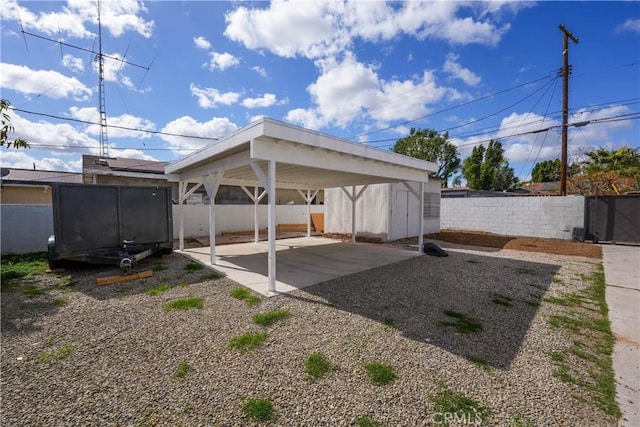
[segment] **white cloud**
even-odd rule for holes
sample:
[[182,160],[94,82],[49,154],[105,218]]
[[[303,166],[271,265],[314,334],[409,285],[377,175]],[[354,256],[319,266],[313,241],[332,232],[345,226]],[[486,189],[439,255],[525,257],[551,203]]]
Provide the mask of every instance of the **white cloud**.
[[231,105],[237,103],[240,96],[240,94],[236,92],[228,92],[222,93],[214,88],[202,88],[195,84],[191,83],[190,86],[190,90],[192,95],[197,97],[199,106],[203,108],[215,108],[218,104],[227,105]]
[[[56,12],[42,12],[37,14],[32,12],[26,7],[20,6],[16,0],[6,0],[0,10],[2,19],[16,21],[20,18],[25,29],[37,31],[51,36],[61,33],[71,37],[80,38],[92,38],[96,35],[85,27],[86,23],[95,27],[98,11],[95,2],[82,0],[68,0],[66,5]],[[117,1],[101,1],[101,22],[103,27],[116,37],[122,36],[126,31],[133,31],[148,39],[152,35],[154,21],[146,21],[141,15],[148,12],[141,1],[135,0],[121,0]]]
[[213,71],[217,69],[223,71],[228,68],[236,66],[240,63],[239,59],[232,55],[226,52],[222,53],[214,52],[209,52],[210,60],[209,65],[207,65],[210,70]]
[[207,50],[211,48],[211,44],[207,39],[202,36],[197,36],[199,37],[194,37],[194,39],[193,40],[197,48],[205,50]]
[[626,31],[640,33],[640,18],[628,18],[624,23],[620,24],[615,28],[618,33]]
[[115,148],[112,144],[109,144],[109,157],[116,157],[136,159],[152,161],[157,161],[157,159],[147,154],[142,150],[132,149],[119,149]]
[[459,56],[453,53],[449,53],[443,67],[443,70],[451,75],[452,78],[456,78],[463,81],[465,83],[470,86],[477,86],[481,82],[481,78],[470,70],[461,66],[458,62]]
[[63,65],[72,71],[77,73],[83,71],[84,71],[84,62],[82,59],[69,54],[65,54],[62,61]]
[[161,138],[169,143],[169,147],[179,153],[186,154],[189,152],[182,152],[183,149],[197,149],[214,142],[212,139],[220,139],[230,134],[239,128],[227,118],[223,118],[215,117],[206,122],[199,122],[191,117],[187,116],[183,116],[169,123],[160,130],[164,132],[182,135],[187,135],[210,139],[199,139],[175,136],[161,135]]
[[[107,131],[109,137],[118,138],[130,138],[147,139],[151,137],[151,134],[144,132],[139,132],[129,129],[138,129],[154,131],[156,127],[154,123],[146,119],[128,114],[124,114],[117,116],[107,116],[107,122],[108,126]],[[73,118],[94,123],[99,122],[99,113],[97,108],[93,107],[82,108],[74,107],[70,107],[70,113]],[[87,133],[94,135],[98,135],[101,128],[97,125],[88,125],[86,129]],[[122,129],[118,127],[129,128],[127,129]]]
[[81,171],[81,164],[79,168],[77,162],[66,162],[59,158],[51,157],[37,158],[31,155],[31,152],[19,151],[11,151],[1,150],[0,155],[1,163],[3,167],[25,169],[33,169],[34,165],[37,170],[41,170],[67,172],[77,172]]
[[393,80],[387,81],[380,79],[373,68],[359,62],[350,54],[341,62],[330,60],[317,61],[316,65],[321,69],[321,76],[307,88],[315,105],[308,110],[294,109],[287,114],[287,120],[316,129],[331,123],[344,126],[356,120],[371,119],[383,125],[393,120],[412,119],[424,115],[428,112],[427,105],[441,99],[448,93],[455,95],[451,91],[436,84],[434,74],[427,70],[421,76],[406,80]]
[[359,1],[333,2],[307,2],[304,7],[292,7],[288,1],[274,0],[266,7],[251,8],[241,5],[225,16],[227,25],[224,35],[252,50],[266,50],[283,57],[303,56],[310,58],[328,57],[349,49],[354,39],[358,37],[367,41],[390,40],[399,35],[406,34],[421,40],[428,38],[442,40],[454,44],[478,44],[495,46],[509,28],[509,24],[500,25],[498,21],[507,13],[516,13],[520,7],[530,7],[529,3],[517,6],[503,2],[474,3],[417,1],[392,3]]
[[69,98],[79,101],[85,101],[89,99],[92,93],[91,89],[86,86],[74,77],[68,77],[52,70],[33,70],[25,66],[3,63],[1,63],[2,71],[0,74],[0,87],[13,90],[30,95],[44,95],[49,97],[58,99],[63,98]]
[[278,103],[276,95],[269,93],[265,93],[262,97],[254,98],[246,98],[242,101],[242,105],[247,108],[269,107]]
[[253,70],[257,73],[262,77],[264,78],[268,78],[268,75],[266,71],[263,67],[257,66],[251,67],[252,71]]

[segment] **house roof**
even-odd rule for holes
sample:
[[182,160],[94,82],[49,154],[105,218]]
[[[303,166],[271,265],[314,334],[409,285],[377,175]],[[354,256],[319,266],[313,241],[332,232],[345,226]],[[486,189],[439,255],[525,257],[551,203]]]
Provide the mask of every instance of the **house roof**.
[[117,158],[103,157],[88,155],[83,155],[83,170],[106,171],[115,171],[132,172],[162,174],[164,174],[164,169],[170,162],[164,162],[127,158]]
[[3,183],[22,184],[38,184],[61,183],[82,183],[82,174],[80,173],[56,171],[47,171],[27,169],[1,168],[1,178]]
[[171,179],[189,182],[202,182],[204,176],[218,172],[224,172],[221,184],[257,186],[262,185],[253,168],[257,166],[266,174],[268,161],[276,161],[276,188],[317,189],[388,182],[409,181],[427,182],[430,173],[437,171],[436,164],[353,142],[263,117],[236,132],[197,151],[167,166],[164,173],[175,175]]

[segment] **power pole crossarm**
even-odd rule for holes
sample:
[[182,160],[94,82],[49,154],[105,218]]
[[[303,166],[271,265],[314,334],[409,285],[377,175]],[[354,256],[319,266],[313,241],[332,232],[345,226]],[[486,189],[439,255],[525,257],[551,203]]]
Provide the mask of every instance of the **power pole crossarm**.
[[564,25],[560,23],[559,28],[563,33],[563,66],[562,70],[563,80],[563,97],[562,120],[562,144],[561,167],[561,186],[560,191],[562,196],[566,196],[567,164],[567,148],[568,118],[568,86],[570,69],[569,62],[569,45],[568,40],[571,39],[574,43],[578,44],[578,38],[568,31]]

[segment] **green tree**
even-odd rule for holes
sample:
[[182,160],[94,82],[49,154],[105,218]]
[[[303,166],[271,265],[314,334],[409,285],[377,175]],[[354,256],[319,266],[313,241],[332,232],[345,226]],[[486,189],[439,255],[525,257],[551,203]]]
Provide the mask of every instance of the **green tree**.
[[447,187],[449,178],[460,168],[460,159],[456,146],[448,141],[448,133],[438,134],[435,130],[429,129],[419,129],[411,128],[409,136],[398,139],[392,150],[394,152],[427,161],[433,162],[438,165],[438,169],[434,176],[440,179],[442,187]]
[[507,191],[511,190],[516,186],[518,182],[513,170],[504,156],[504,150],[501,143],[495,140],[491,140],[486,148],[482,145],[474,147],[471,156],[463,161],[462,173],[466,180],[469,188],[485,190],[502,191]]
[[558,158],[554,160],[548,160],[536,163],[532,170],[532,182],[555,182],[560,180],[561,168],[561,162]]
[[5,146],[8,148],[12,147],[17,148],[28,148],[29,144],[23,139],[9,140],[9,133],[14,131],[14,127],[11,123],[11,118],[6,111],[10,108],[11,104],[8,100],[4,99],[0,99],[0,119],[1,123],[0,138],[0,146]]
[[613,150],[609,151],[602,147],[595,150],[590,151],[584,154],[588,158],[582,162],[582,169],[585,174],[593,174],[603,172],[614,172],[623,177],[629,177],[640,178],[640,153],[638,153],[638,148],[634,149],[623,147],[617,150]]

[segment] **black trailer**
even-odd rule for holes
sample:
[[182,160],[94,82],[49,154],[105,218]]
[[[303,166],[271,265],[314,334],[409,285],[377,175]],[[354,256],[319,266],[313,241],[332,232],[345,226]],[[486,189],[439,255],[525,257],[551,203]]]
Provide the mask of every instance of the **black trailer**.
[[172,253],[173,243],[171,187],[156,187],[68,184],[52,184],[52,193],[54,233],[48,240],[48,255],[50,268],[57,268],[62,260],[74,260],[95,263],[102,263],[119,265],[125,269],[130,270],[135,262],[155,253],[161,252],[167,254]]

